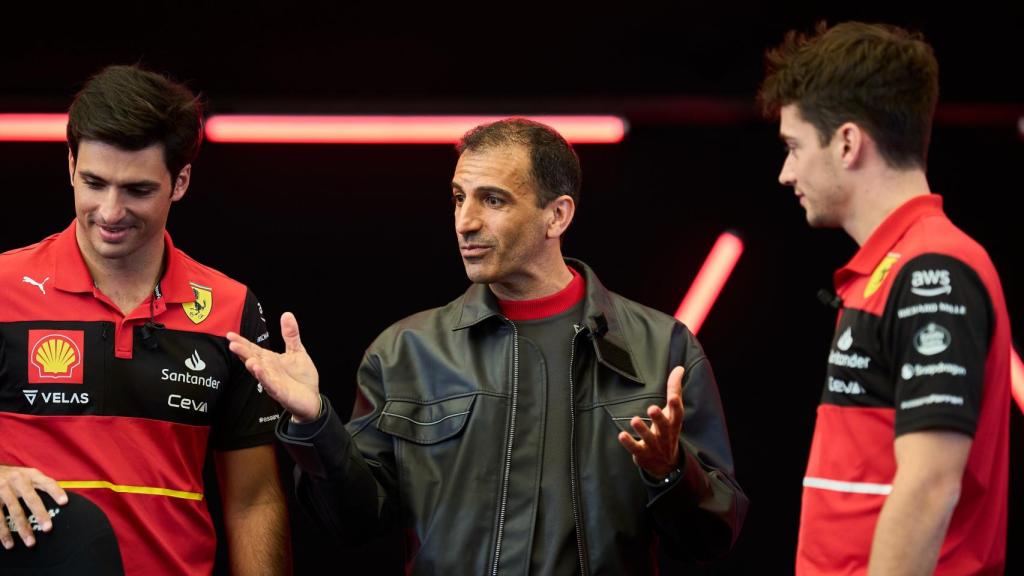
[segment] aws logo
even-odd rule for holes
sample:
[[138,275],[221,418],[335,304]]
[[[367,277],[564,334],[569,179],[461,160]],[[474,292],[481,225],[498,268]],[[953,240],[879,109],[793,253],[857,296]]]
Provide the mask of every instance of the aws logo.
[[944,294],[950,294],[952,290],[950,275],[949,270],[930,270],[919,270],[913,271],[911,282],[912,285],[911,292],[917,295],[927,297],[931,297]]
[[83,384],[84,340],[84,331],[78,330],[28,330],[28,382],[36,384]]

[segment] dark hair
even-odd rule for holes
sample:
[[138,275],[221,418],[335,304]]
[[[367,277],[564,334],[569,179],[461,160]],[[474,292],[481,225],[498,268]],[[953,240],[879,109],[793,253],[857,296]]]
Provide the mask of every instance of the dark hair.
[[512,117],[475,127],[465,134],[455,147],[460,155],[468,151],[477,151],[508,146],[522,146],[528,151],[530,159],[530,176],[537,191],[537,202],[542,208],[561,195],[569,195],[578,205],[582,175],[578,157],[570,144],[554,129],[544,124],[523,118]]
[[165,162],[173,182],[182,168],[193,161],[198,153],[202,139],[202,106],[198,97],[187,88],[161,75],[133,66],[118,65],[105,68],[87,81],[70,106],[67,133],[68,145],[75,160],[81,140],[96,140],[127,150],[139,150],[158,143],[163,145]]
[[816,127],[822,147],[827,144],[838,127],[847,121],[857,124],[875,140],[884,159],[894,168],[926,167],[932,123],[938,95],[938,65],[930,45],[925,42],[922,35],[889,25],[847,22],[828,28],[823,22],[817,26],[816,35],[809,37],[790,30],[782,44],[766,53],[766,76],[758,95],[764,113],[768,118],[777,116],[781,107],[795,103],[802,118]]

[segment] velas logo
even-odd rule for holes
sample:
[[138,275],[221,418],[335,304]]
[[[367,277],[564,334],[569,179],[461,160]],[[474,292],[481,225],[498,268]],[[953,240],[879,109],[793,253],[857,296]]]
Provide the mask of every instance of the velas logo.
[[84,330],[28,330],[28,382],[34,384],[83,384],[84,340]]

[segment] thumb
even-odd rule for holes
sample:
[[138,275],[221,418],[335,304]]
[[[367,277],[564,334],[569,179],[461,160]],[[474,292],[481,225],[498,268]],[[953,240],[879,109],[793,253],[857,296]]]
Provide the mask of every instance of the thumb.
[[285,349],[286,353],[293,352],[300,352],[305,351],[300,338],[297,320],[292,312],[285,312],[281,318],[281,332],[285,345]]

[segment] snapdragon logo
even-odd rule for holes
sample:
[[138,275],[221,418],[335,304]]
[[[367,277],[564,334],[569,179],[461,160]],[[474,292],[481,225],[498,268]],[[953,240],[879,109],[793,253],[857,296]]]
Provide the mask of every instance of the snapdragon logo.
[[904,364],[901,370],[901,375],[904,380],[909,380],[915,377],[928,376],[933,376],[943,374],[954,376],[966,376],[967,372],[966,368],[955,364],[939,362],[939,363],[925,365],[915,364]]

